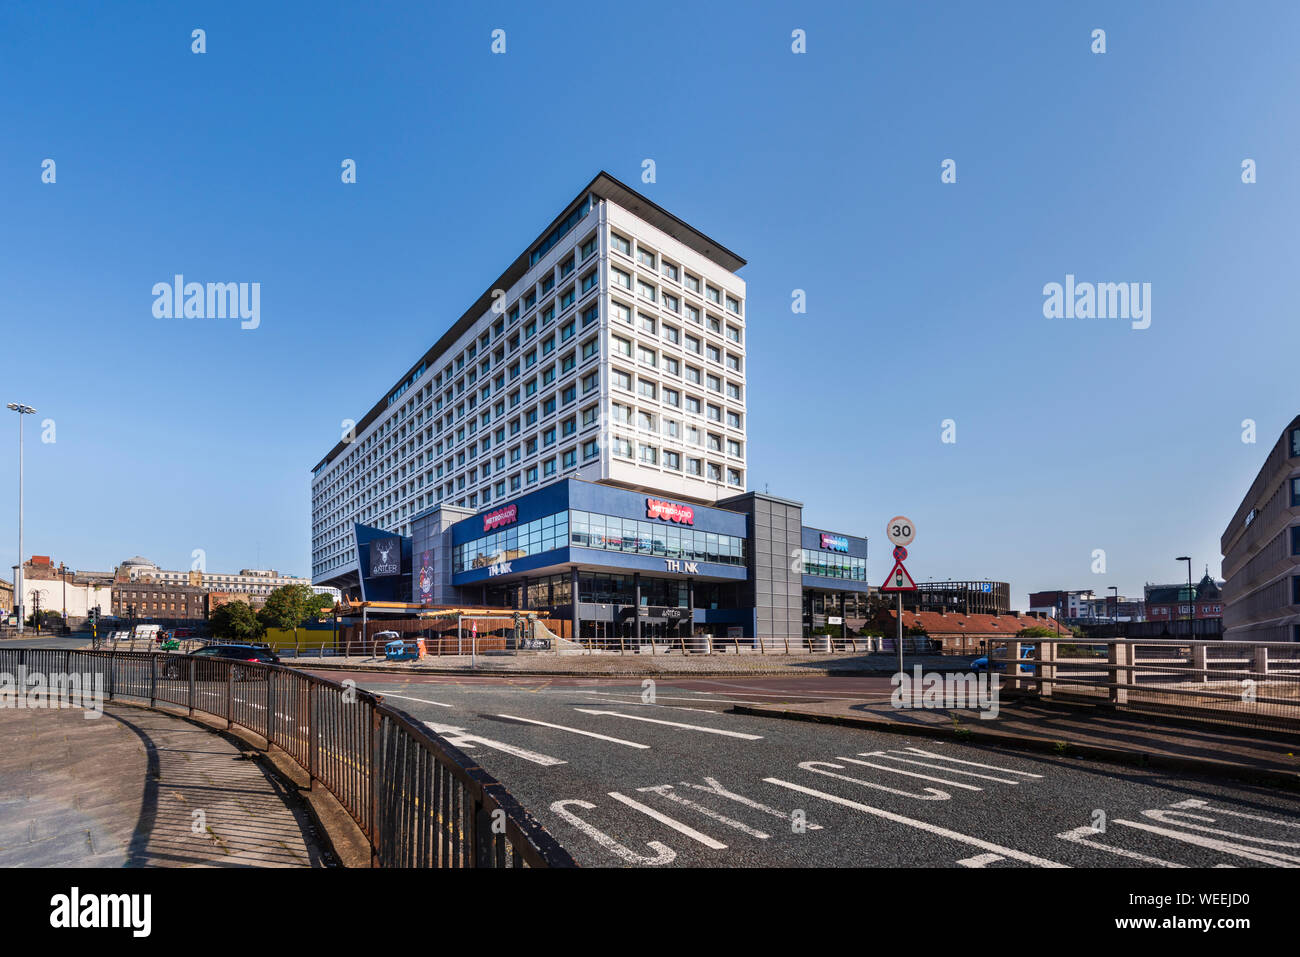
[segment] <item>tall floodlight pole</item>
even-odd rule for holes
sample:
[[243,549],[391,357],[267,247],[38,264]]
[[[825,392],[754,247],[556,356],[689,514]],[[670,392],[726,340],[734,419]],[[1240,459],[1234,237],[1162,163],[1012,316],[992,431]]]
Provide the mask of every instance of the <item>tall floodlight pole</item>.
[[23,416],[30,414],[35,414],[36,410],[28,405],[12,402],[7,404],[7,408],[18,413],[19,417],[19,493],[18,524],[18,559],[15,588],[18,633],[23,635],[25,611],[23,600],[23,584],[22,580],[23,568],[23,499],[24,495],[23,472]]

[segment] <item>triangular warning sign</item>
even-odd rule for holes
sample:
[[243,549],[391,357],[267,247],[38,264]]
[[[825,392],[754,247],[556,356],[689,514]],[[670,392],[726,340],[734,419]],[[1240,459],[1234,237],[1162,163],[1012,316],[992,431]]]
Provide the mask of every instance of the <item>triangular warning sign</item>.
[[880,587],[880,592],[897,592],[918,590],[916,584],[900,560],[896,562],[885,582]]

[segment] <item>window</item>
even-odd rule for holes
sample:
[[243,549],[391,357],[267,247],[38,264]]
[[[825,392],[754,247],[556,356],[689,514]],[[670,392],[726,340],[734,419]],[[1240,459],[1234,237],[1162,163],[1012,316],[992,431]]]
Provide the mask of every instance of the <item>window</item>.
[[680,312],[680,307],[679,300],[674,296],[665,292],[662,296],[662,303],[665,308],[673,312]]
[[631,245],[629,240],[615,233],[611,233],[611,245],[617,251],[629,256],[631,255]]
[[581,355],[584,360],[593,356],[599,352],[599,338],[595,337],[582,344]]
[[726,415],[727,423],[729,427],[738,429],[742,427],[742,423],[741,416],[736,412],[728,410]]
[[662,336],[669,342],[675,344],[679,343],[680,339],[679,330],[675,327],[666,324],[662,326]]
[[595,457],[599,454],[599,444],[597,439],[592,439],[583,443],[582,448],[584,461]]
[[700,350],[700,340],[692,335],[686,335],[684,344],[686,350],[694,353],[699,354]]
[[676,471],[680,471],[681,465],[680,454],[670,450],[664,450],[663,463],[666,468]]
[[698,294],[700,290],[700,280],[696,277],[686,272],[684,282],[685,286],[692,291]]
[[719,290],[710,285],[706,285],[706,298],[715,303],[721,303],[721,295]]
[[612,301],[612,305],[614,318],[629,324],[632,324],[632,318],[631,309],[625,305],[616,301]]
[[728,455],[735,457],[742,457],[742,444],[734,440],[728,439],[727,442],[727,449]]
[[721,351],[710,343],[706,348],[706,355],[709,361],[717,363],[721,363]]
[[652,335],[656,332],[656,320],[652,317],[638,312],[638,321],[639,329]]
[[638,458],[641,463],[647,465],[656,465],[658,461],[658,451],[656,447],[642,444],[638,448]]
[[646,283],[642,281],[638,280],[637,285],[638,294],[652,301],[657,301],[657,291],[655,286]]
[[735,383],[728,383],[726,389],[726,393],[729,398],[740,401],[742,397],[741,386]]
[[598,272],[594,270],[582,278],[581,283],[581,291],[584,293],[597,285],[598,277]]
[[598,244],[597,236],[594,235],[581,246],[580,255],[583,261],[596,252]]
[[561,457],[562,461],[562,467],[566,469],[572,468],[576,466],[576,450],[570,449],[563,452]]
[[657,365],[657,353],[653,350],[638,346],[638,360],[652,367]]
[[652,381],[642,379],[638,379],[638,393],[642,396],[654,400],[657,396],[657,385]]
[[614,283],[622,287],[630,290],[632,287],[630,274],[618,268],[612,268],[611,275]]
[[616,336],[611,337],[612,350],[629,357],[632,355],[632,346],[630,341]]
[[665,404],[677,407],[680,405],[680,394],[677,390],[665,387],[662,391],[662,400]]
[[665,356],[663,368],[667,374],[674,375],[679,375],[680,371],[680,366],[678,360],[670,356]]
[[679,277],[678,267],[666,261],[661,261],[661,270],[662,274],[673,281],[677,281]]
[[656,263],[656,257],[654,253],[639,246],[638,245],[637,259],[640,263],[654,270]]
[[741,311],[739,301],[733,297],[728,295],[726,298],[726,309],[731,312],[739,315]]
[[687,473],[693,475],[701,475],[702,461],[697,458],[687,458]]
[[582,324],[584,328],[599,320],[599,304],[594,304],[582,312]]

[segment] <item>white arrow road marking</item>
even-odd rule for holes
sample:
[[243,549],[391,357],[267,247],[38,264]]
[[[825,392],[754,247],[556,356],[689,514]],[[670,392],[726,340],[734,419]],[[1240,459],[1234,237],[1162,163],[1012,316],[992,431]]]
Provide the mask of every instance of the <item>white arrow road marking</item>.
[[533,724],[599,739],[638,749],[649,749],[649,745],[634,742],[589,731],[522,717],[505,714],[499,714],[496,716],[511,720]]
[[983,768],[985,769],[1020,775],[1031,778],[1042,778],[1044,775],[1014,769],[995,766],[967,760],[959,759],[933,752],[926,751],[916,747],[909,746],[905,751],[898,751],[893,753],[910,753],[963,765]]
[[653,858],[637,854],[602,832],[567,809],[567,805],[575,805],[587,810],[595,809],[595,805],[582,800],[571,799],[554,802],[550,807],[552,811],[602,846],[611,851],[627,863],[634,864],[659,865],[669,863],[677,857],[675,851],[658,841],[647,842],[647,846],[657,853]]
[[759,839],[767,839],[771,836],[764,832],[752,828],[740,821],[730,818],[700,804],[683,797],[673,791],[673,785],[657,786],[638,788],[639,792],[652,792],[696,811],[710,818],[718,821]]
[[631,715],[618,712],[579,708],[574,709],[579,712],[594,715],[605,715],[693,730],[747,740],[761,740],[762,736],[670,721],[650,718],[638,715]]
[[451,705],[426,699],[413,697],[384,692],[380,695],[385,698],[395,698],[420,702],[446,708],[451,708],[455,706]]
[[553,766],[568,763],[563,760],[512,745],[468,733],[467,729],[426,721],[425,725],[435,732],[447,738],[448,742],[459,747],[481,744],[486,747],[504,752],[534,763],[545,766]]
[[776,778],[769,777],[762,779],[769,783],[820,798],[904,825],[974,846],[986,851],[1036,866],[1051,868],[1064,868],[1069,866],[1021,852],[925,822],[910,818]]
[[617,792],[608,792],[609,796],[631,807],[697,841],[714,850],[726,849],[727,846],[692,828],[685,824]]
[[1126,858],[1141,861],[1145,863],[1170,868],[1184,868],[1184,865],[1145,855],[1137,852],[1105,845],[1093,840],[1088,839],[1087,835],[1094,835],[1098,833],[1091,825],[1085,825],[1078,828],[1056,835],[1057,838],[1065,840],[1088,847],[1105,851]]
[[1227,842],[1192,834],[1185,831],[1178,831],[1133,821],[1115,819],[1113,823],[1146,831],[1251,860],[1280,867],[1292,868],[1300,862],[1300,858],[1261,848],[1247,848]]
[[987,853],[956,861],[957,864],[969,868],[983,868],[1004,859],[1000,854]]
[[1013,785],[1020,783],[1019,781],[955,768],[926,761],[918,761],[910,758],[898,757],[894,755],[909,753],[904,752],[874,751],[876,752],[859,752],[865,756],[881,757],[885,759],[913,765],[942,770],[946,773],[973,777],[986,780]]
[[949,780],[908,771],[891,766],[878,764],[841,756],[836,759],[859,765],[866,766],[906,776],[932,781],[956,788],[975,791],[983,791],[981,787],[973,785]]

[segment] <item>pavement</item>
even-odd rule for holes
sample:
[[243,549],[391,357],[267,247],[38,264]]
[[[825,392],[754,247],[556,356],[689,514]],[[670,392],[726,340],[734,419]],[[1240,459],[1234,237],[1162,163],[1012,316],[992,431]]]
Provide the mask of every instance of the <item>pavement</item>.
[[824,703],[837,708],[889,697],[888,676],[761,676],[641,678],[345,672],[327,672],[375,692],[469,754],[504,785],[584,866],[837,867],[851,866],[1044,867],[1299,867],[1300,792],[1185,768],[1114,764],[1067,750],[1030,751],[984,740],[936,740],[924,732],[788,719],[776,712]]
[[0,709],[0,848],[0,867],[321,867],[329,860],[299,799],[244,746],[198,723],[167,714],[109,702],[99,718],[88,720],[81,709]]

